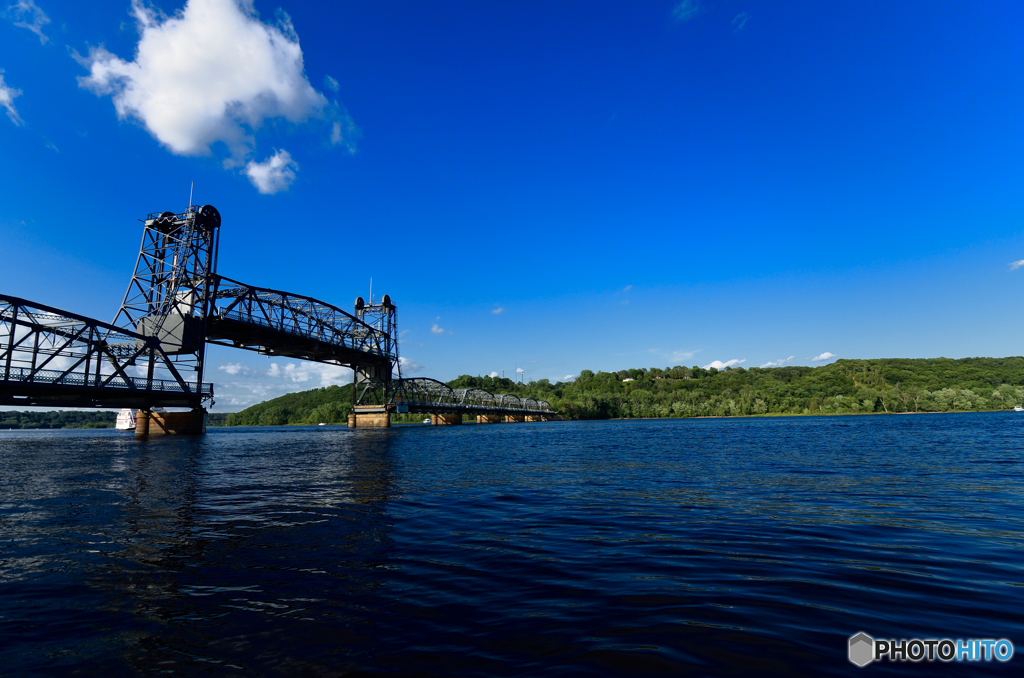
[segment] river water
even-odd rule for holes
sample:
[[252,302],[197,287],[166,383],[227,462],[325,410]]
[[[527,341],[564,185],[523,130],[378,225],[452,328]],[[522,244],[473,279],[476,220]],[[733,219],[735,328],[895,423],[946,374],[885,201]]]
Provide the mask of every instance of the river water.
[[[180,675],[299,676],[382,675],[504,676],[885,674],[986,675],[1017,673],[1024,658],[1024,414],[973,414],[541,423],[353,430],[337,427],[213,429],[204,437],[135,438],[115,431],[0,431],[0,672],[15,675]],[[1020,654],[1006,663],[878,662],[860,670],[847,660],[847,638],[861,630],[876,638],[1009,638]]]

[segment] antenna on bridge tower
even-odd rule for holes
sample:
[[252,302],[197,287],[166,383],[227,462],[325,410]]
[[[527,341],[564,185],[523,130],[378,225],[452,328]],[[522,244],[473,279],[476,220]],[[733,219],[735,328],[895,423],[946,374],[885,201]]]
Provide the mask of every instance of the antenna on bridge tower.
[[371,304],[373,303],[372,284],[372,276],[370,279],[370,295],[369,293],[370,298],[370,302]]
[[188,205],[189,209],[192,205],[193,194],[194,188],[194,181],[191,182],[190,191],[190,196]]

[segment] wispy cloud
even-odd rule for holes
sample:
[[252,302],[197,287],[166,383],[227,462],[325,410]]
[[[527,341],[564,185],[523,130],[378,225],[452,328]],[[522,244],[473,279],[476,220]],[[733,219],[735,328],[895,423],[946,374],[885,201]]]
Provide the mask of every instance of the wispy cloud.
[[569,382],[574,380],[576,379],[576,375],[572,374],[568,374],[563,377],[562,377],[561,381],[565,382]]
[[825,352],[811,359],[811,360],[815,362],[825,361],[830,360],[837,357],[837,355],[830,352]]
[[252,373],[251,369],[239,363],[228,363],[223,365],[218,366],[218,370],[223,371],[232,376],[235,376],[240,374],[247,375]]
[[[1009,263],[1009,270],[1012,271],[1021,268],[1024,264],[1024,259],[1016,261]],[[2,81],[2,78],[0,78],[0,81]],[[2,85],[2,82],[0,82],[0,85]]]
[[28,29],[38,36],[42,45],[48,43],[48,38],[42,31],[42,27],[51,22],[42,9],[37,6],[33,0],[19,0],[15,4],[8,6],[4,15],[13,19],[16,26]]
[[435,334],[444,334],[445,330],[442,328],[436,323],[434,323],[431,328],[431,332]]
[[414,374],[421,371],[424,366],[416,361],[403,356],[399,358],[399,361],[403,374]]
[[341,146],[348,150],[350,154],[354,154],[357,150],[357,142],[362,136],[362,132],[344,107],[338,107],[336,118],[339,118],[334,121],[331,129],[330,140],[333,145],[337,146]]
[[490,312],[493,314],[499,314],[504,313],[506,309],[503,307],[497,307]]
[[336,79],[329,75],[325,75],[324,82],[324,87],[334,92],[338,92],[340,88],[339,82]]
[[741,12],[733,18],[732,23],[733,31],[738,32],[742,31],[749,20],[750,16],[748,12]]
[[245,168],[245,173],[253,184],[261,194],[274,194],[288,189],[296,177],[296,172],[298,165],[287,151],[279,150],[263,162],[250,161]]
[[672,11],[672,18],[680,22],[685,22],[697,16],[702,10],[699,0],[681,0]]
[[7,115],[16,126],[21,126],[23,123],[14,105],[13,100],[22,94],[21,90],[12,88],[5,84],[3,75],[4,71],[0,68],[0,106],[6,109]]
[[665,351],[658,349],[648,349],[649,353],[659,356],[669,361],[674,364],[679,364],[692,358],[703,349],[690,350],[686,351],[681,350],[669,351]]
[[626,285],[623,289],[622,291],[625,292],[629,292],[632,290],[633,286],[631,285]]
[[715,368],[719,370],[739,365],[747,361],[745,359],[732,359],[724,362],[716,360],[702,367],[705,369]]
[[795,356],[789,356],[788,358],[767,362],[759,366],[763,368],[780,367],[786,365],[790,363],[794,360]]
[[290,362],[283,365],[275,362],[271,364],[267,371],[266,375],[274,379],[278,379],[297,384],[317,384],[322,387],[350,383],[352,372],[349,368],[333,365],[309,362]]

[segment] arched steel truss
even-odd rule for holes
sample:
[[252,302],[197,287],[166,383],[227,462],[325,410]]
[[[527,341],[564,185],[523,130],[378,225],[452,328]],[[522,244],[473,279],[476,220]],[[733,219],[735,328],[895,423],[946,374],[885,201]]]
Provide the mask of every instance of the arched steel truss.
[[394,399],[399,411],[465,414],[551,414],[549,402],[535,400],[531,398],[521,399],[511,394],[493,394],[483,389],[477,388],[453,389],[442,382],[429,378],[401,378],[394,382]]

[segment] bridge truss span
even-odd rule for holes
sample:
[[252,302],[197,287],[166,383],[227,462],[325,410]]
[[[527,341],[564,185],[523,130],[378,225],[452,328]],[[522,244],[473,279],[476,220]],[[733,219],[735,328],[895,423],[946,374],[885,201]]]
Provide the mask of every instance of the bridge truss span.
[[429,378],[399,378],[394,384],[394,398],[397,412],[445,414],[510,415],[552,415],[549,403],[528,398],[523,400],[512,394],[493,394],[480,388],[453,389],[442,382]]
[[353,315],[325,302],[309,297],[250,285],[221,276],[215,276],[206,336],[207,342],[251,350],[267,355],[277,355],[299,359],[350,366],[373,365],[390,368],[398,359],[391,337]]
[[160,347],[158,340],[103,322],[12,296],[0,295],[0,404],[10,405],[70,407],[149,407],[155,404],[182,407],[198,407],[213,395],[213,385],[185,379],[175,364]]

